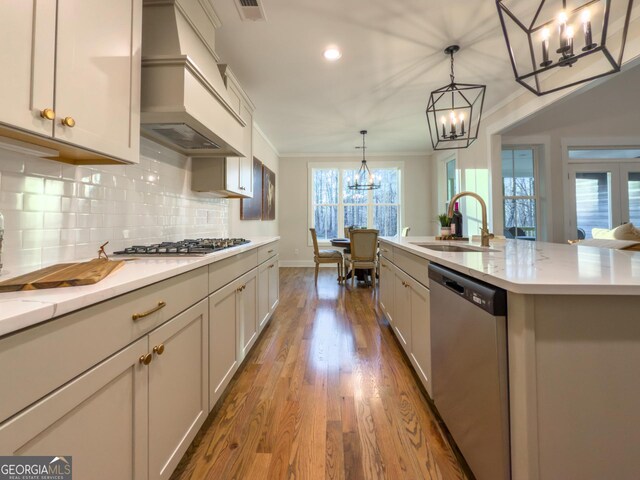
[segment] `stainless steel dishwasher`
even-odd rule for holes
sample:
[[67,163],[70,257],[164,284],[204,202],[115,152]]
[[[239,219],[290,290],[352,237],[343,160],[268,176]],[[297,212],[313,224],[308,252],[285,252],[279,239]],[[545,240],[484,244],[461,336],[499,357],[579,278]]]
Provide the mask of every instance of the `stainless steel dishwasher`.
[[436,407],[477,480],[510,480],[510,458],[506,323],[506,291],[436,264],[429,264],[430,287],[433,400]]

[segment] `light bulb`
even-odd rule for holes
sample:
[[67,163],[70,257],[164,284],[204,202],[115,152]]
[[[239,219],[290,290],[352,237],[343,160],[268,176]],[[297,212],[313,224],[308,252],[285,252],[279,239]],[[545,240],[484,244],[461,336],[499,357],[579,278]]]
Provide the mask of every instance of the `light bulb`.
[[582,23],[586,23],[590,21],[591,18],[590,11],[589,9],[586,9],[582,11],[581,17]]
[[446,118],[447,117],[443,116],[441,118],[441,123],[444,124],[446,123]]
[[460,116],[458,117],[460,121],[463,121],[464,119],[464,114],[462,113],[458,115]]
[[543,28],[541,32],[541,37],[543,41],[548,40],[550,36],[550,32],[548,28]]
[[566,38],[568,39],[572,39],[574,36],[574,30],[572,26],[567,26],[566,33]]
[[566,24],[566,23],[568,19],[566,12],[563,11],[559,13],[558,18],[558,22],[561,24]]

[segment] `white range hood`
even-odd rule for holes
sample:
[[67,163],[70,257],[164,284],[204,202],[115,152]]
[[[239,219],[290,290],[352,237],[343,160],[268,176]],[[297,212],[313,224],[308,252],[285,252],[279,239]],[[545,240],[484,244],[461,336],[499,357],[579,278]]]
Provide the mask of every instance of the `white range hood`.
[[243,130],[246,124],[239,115],[238,106],[232,105],[217,64],[218,60],[214,50],[215,28],[220,25],[215,13],[206,0],[144,0],[143,20],[141,103],[141,134],[188,156],[246,156],[243,150]]

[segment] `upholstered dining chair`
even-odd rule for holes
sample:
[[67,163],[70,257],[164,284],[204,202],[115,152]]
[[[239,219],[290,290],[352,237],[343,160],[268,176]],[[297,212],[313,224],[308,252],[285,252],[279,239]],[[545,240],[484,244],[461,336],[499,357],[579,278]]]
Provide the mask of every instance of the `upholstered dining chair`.
[[377,259],[378,239],[379,231],[374,229],[358,229],[351,231],[350,238],[351,246],[350,244],[351,252],[350,256],[346,258],[346,262],[348,262],[353,272],[352,277],[352,287],[355,283],[355,269],[369,270],[371,274],[372,285],[375,289],[375,281],[377,265]]
[[338,282],[340,283],[344,277],[343,274],[343,254],[337,250],[320,250],[318,245],[317,236],[315,228],[309,228],[312,237],[314,250],[315,274],[315,281],[316,285],[319,271],[319,265],[322,263],[336,263],[338,271]]

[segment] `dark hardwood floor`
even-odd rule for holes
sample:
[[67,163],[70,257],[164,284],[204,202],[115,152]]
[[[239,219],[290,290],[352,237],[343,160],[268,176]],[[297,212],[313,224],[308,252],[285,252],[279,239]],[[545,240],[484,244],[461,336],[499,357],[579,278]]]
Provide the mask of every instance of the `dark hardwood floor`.
[[377,307],[373,288],[338,286],[335,269],[322,269],[315,287],[313,269],[281,268],[280,304],[267,328],[230,385],[228,393],[212,413],[172,478],[197,480],[260,479],[391,479],[466,479],[465,475],[443,434],[386,321]]

